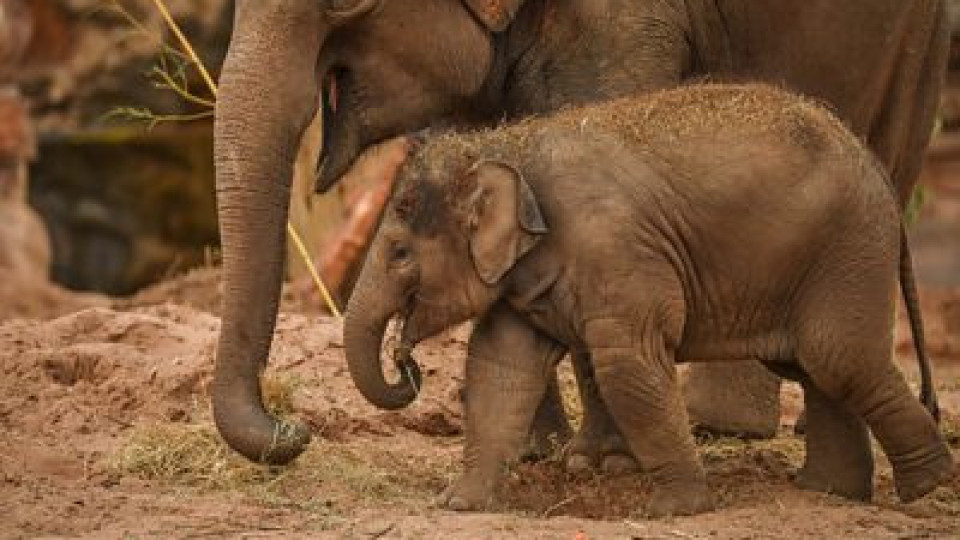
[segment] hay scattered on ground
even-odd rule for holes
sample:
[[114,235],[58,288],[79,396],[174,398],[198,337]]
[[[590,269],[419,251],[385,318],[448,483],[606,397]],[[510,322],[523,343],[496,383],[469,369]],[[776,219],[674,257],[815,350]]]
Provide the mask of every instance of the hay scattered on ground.
[[[228,448],[211,424],[189,424],[163,423],[134,428],[120,449],[109,459],[108,468],[114,474],[173,485],[212,491],[236,492],[271,505],[326,508],[349,502],[366,504],[393,503],[421,508],[454,476],[454,462],[435,456],[425,459],[392,449],[379,453],[370,451],[369,442],[362,448],[322,440],[314,441],[305,453],[292,464],[284,467],[268,467],[249,462]],[[316,500],[317,486],[323,486],[324,500]]]

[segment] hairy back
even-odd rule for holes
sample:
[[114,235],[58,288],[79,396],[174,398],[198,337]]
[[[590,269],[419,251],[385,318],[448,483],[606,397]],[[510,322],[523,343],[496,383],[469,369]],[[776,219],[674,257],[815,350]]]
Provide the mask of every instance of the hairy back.
[[581,107],[564,109],[554,114],[529,118],[516,123],[479,131],[447,133],[430,139],[412,160],[414,169],[437,167],[449,172],[468,167],[476,159],[500,159],[521,166],[530,159],[530,147],[545,133],[566,133],[589,137],[595,133],[613,134],[642,150],[668,159],[697,141],[715,141],[736,144],[751,140],[764,140],[813,152],[838,151],[860,151],[863,145],[828,111],[816,102],[768,85],[754,84],[741,85],[693,84],[688,86]]

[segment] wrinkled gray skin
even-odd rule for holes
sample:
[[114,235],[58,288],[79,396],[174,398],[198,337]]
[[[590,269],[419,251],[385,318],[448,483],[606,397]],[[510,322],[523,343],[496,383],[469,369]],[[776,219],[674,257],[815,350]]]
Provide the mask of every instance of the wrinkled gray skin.
[[[320,188],[329,187],[366,145],[434,123],[476,124],[552,110],[559,107],[671,86],[702,75],[768,80],[787,85],[830,103],[882,158],[904,201],[916,180],[921,151],[931,129],[946,52],[945,18],[941,0],[737,0],[237,0],[235,30],[221,78],[216,119],[217,180],[226,296],[212,392],[216,425],[229,445],[252,460],[283,464],[301,453],[310,435],[302,425],[280,424],[265,412],[258,382],[269,352],[279,296],[292,164],[301,135],[323,100],[327,128]],[[769,434],[776,425],[776,381],[749,363],[737,374],[711,373],[690,389],[691,407],[703,402],[725,415],[707,420],[716,429]],[[570,459],[593,463],[624,448],[601,402],[586,392],[587,417]],[[543,407],[541,433],[566,430],[555,390]],[[741,388],[728,394],[714,393],[715,389]]]
[[344,339],[348,364],[360,390],[374,403],[382,403],[381,341],[387,321],[398,314],[403,321],[401,357],[420,341],[469,318],[478,317],[467,358],[465,473],[441,498],[450,509],[481,509],[492,502],[505,463],[515,456],[564,349],[589,353],[598,389],[628,444],[657,485],[646,513],[653,516],[697,513],[713,507],[677,385],[676,362],[752,359],[802,383],[808,413],[807,455],[797,482],[803,487],[868,501],[872,494],[873,461],[868,426],[890,460],[899,497],[910,502],[935,488],[952,471],[952,458],[932,416],[911,393],[891,359],[893,294],[902,263],[920,356],[925,360],[910,267],[895,197],[876,159],[822,109],[769,87],[708,85],[652,94],[658,101],[617,102],[602,108],[585,109],[479,134],[449,135],[426,142],[401,170],[399,187],[375,239],[348,310]]

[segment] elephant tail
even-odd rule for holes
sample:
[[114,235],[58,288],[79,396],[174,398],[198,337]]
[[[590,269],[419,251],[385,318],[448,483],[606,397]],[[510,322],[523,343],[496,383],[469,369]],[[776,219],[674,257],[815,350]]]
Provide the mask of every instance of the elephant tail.
[[932,371],[925,343],[922,318],[914,274],[912,259],[905,227],[901,224],[900,231],[901,238],[900,261],[900,286],[908,316],[921,378],[921,387],[920,400],[939,424],[940,418],[940,413],[935,389],[933,385]]

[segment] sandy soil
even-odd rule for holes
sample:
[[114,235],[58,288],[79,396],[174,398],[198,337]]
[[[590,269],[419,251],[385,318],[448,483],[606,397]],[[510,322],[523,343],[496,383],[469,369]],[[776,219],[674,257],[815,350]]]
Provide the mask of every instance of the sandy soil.
[[[462,434],[458,397],[465,333],[462,329],[424,345],[418,356],[425,368],[424,394],[414,406],[400,413],[385,413],[368,406],[352,387],[345,369],[339,321],[322,315],[290,311],[282,313],[265,389],[275,409],[305,418],[317,435],[314,444],[291,468],[273,470],[252,466],[227,452],[211,429],[207,392],[219,320],[213,313],[218,302],[218,272],[204,269],[111,306],[98,305],[49,320],[10,320],[0,325],[0,507],[4,508],[0,537],[183,538],[218,537],[269,538],[675,538],[957,538],[960,533],[960,476],[920,502],[904,506],[894,500],[888,467],[881,465],[875,504],[854,504],[829,496],[798,491],[790,482],[802,455],[802,442],[789,430],[799,405],[799,394],[793,386],[784,387],[786,410],[782,435],[772,442],[704,441],[700,446],[721,509],[698,517],[648,521],[638,514],[650,491],[644,475],[570,477],[556,461],[515,466],[503,491],[503,506],[495,512],[463,515],[433,509],[432,500],[458,471]],[[960,290],[924,290],[931,349],[937,357],[939,389],[948,413],[946,429],[960,455]],[[905,366],[913,366],[908,342],[898,346]],[[566,394],[576,393],[568,374]]]

